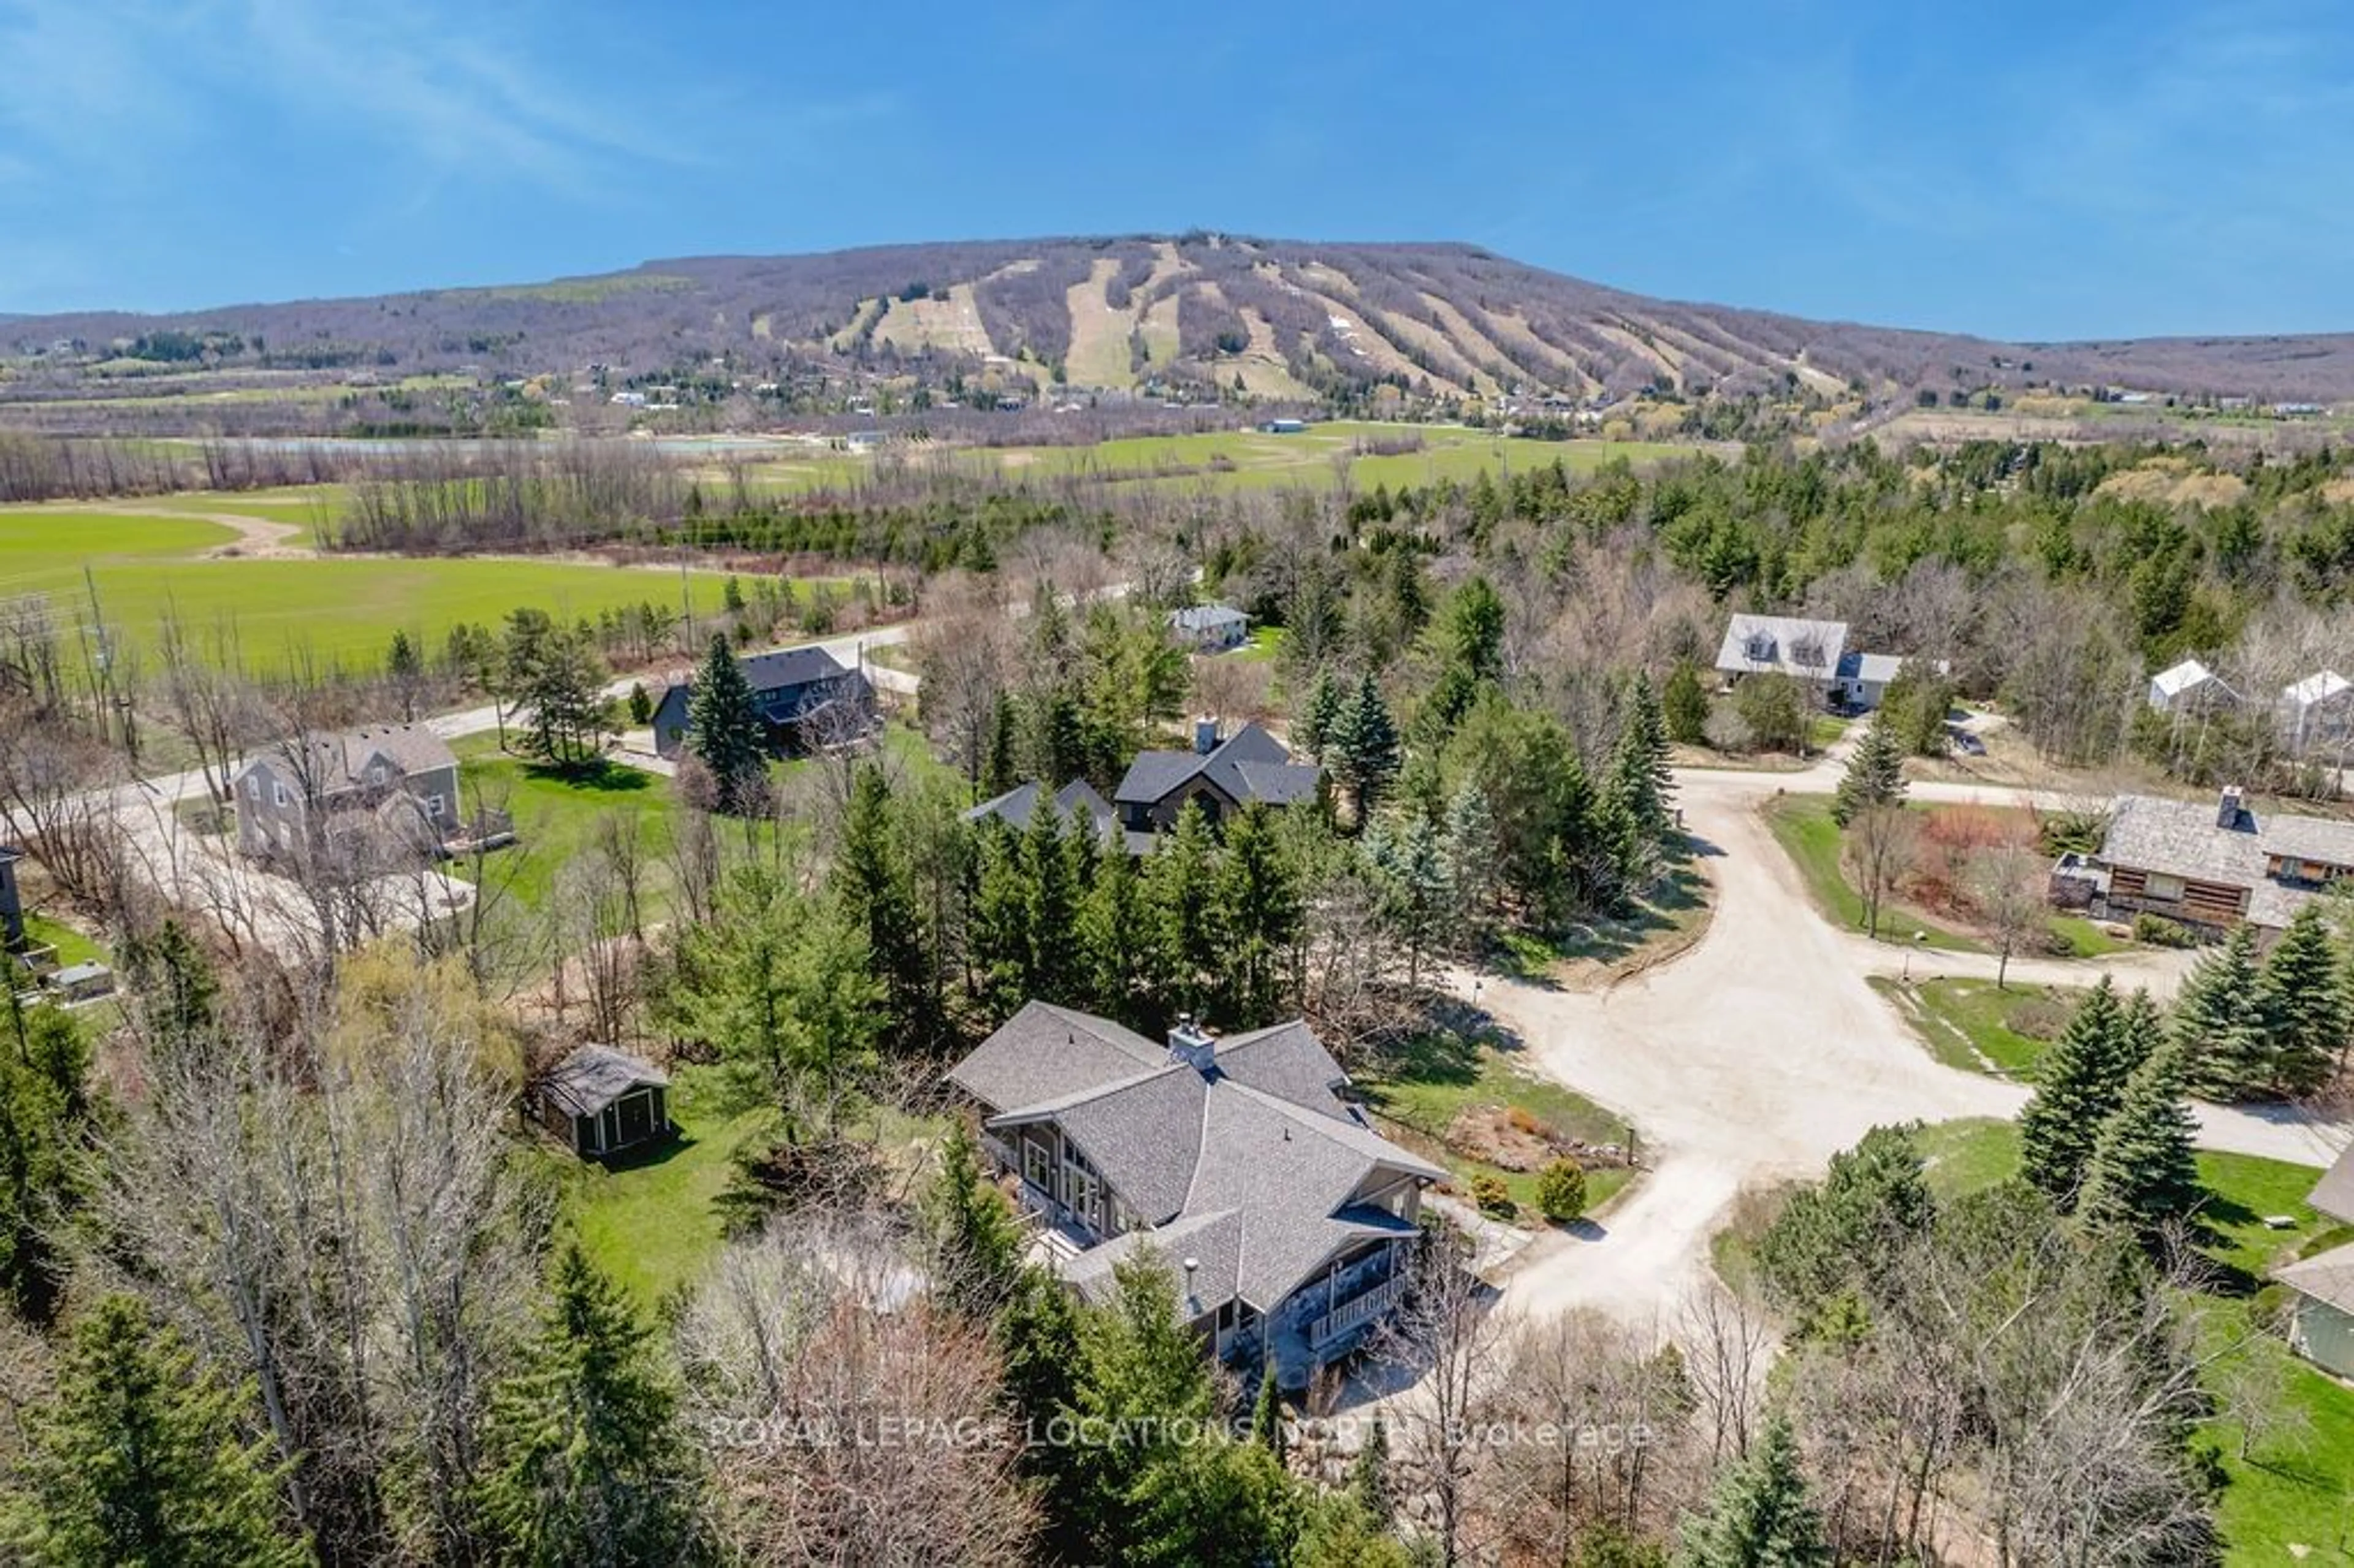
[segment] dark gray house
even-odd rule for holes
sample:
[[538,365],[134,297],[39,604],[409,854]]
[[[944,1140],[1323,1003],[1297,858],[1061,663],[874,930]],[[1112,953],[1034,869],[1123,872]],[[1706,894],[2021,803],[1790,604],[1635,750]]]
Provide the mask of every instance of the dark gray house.
[[23,903],[16,869],[18,862],[24,858],[24,852],[13,845],[0,844],[0,944],[13,951],[24,944],[25,931]]
[[1253,802],[1282,807],[1317,798],[1321,774],[1316,766],[1293,762],[1287,747],[1263,726],[1249,722],[1230,737],[1221,739],[1217,720],[1198,719],[1192,751],[1149,750],[1139,753],[1115,791],[1114,801],[1122,828],[1135,832],[1161,832],[1172,828],[1186,801],[1196,801],[1213,823]]
[[1376,1134],[1341,1093],[1349,1079],[1305,1023],[1298,1021],[1217,1040],[1184,1022],[1159,1045],[1109,1021],[1033,1001],[948,1074],[979,1105],[987,1156],[1013,1180],[1064,1278],[1086,1295],[1108,1290],[1117,1261],[1148,1246],[1179,1276],[1182,1310],[1221,1360],[1271,1355],[1284,1386],[1295,1388],[1360,1343],[1402,1298],[1418,1231],[1421,1191],[1446,1172]]
[[1000,821],[1016,834],[1026,832],[1042,800],[1063,816],[1066,832],[1074,822],[1083,821],[1092,827],[1106,848],[1123,848],[1132,854],[1149,854],[1154,842],[1151,833],[1123,831],[1111,807],[1085,779],[1074,779],[1048,798],[1038,782],[1025,783],[963,812],[966,822]]
[[[861,670],[841,663],[823,647],[809,646],[755,655],[737,662],[748,683],[771,749],[782,756],[801,755],[843,738],[865,734],[874,724],[873,689]],[[691,733],[690,713],[691,680],[669,685],[658,701],[651,720],[657,753],[663,758],[676,758]]]
[[527,1091],[527,1105],[547,1128],[584,1158],[602,1157],[666,1139],[673,1130],[667,1115],[667,1075],[639,1058],[605,1045],[588,1044],[578,1047],[533,1081]]
[[290,856],[334,839],[379,829],[387,840],[429,854],[458,832],[461,824],[456,758],[444,740],[421,725],[374,726],[288,743],[251,757],[232,780],[239,852],[259,860]]

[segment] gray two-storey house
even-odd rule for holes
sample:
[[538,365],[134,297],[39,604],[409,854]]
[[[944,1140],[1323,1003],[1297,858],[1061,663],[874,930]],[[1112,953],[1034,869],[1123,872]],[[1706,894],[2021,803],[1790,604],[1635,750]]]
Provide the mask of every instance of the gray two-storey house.
[[369,832],[429,854],[458,833],[461,824],[456,759],[446,742],[420,725],[371,726],[339,734],[313,736],[254,754],[232,779],[239,852],[258,860],[288,859],[310,853],[339,838]]
[[1341,1093],[1348,1078],[1304,1022],[1218,1038],[1182,1022],[1163,1046],[1105,1019],[1033,1001],[949,1073],[949,1079],[980,1104],[984,1150],[1017,1184],[1066,1279],[1085,1295],[1108,1291],[1116,1262],[1146,1246],[1179,1277],[1182,1313],[1222,1360],[1271,1356],[1284,1387],[1301,1388],[1319,1369],[1358,1346],[1403,1297],[1418,1226],[1422,1189],[1445,1172],[1378,1135]]

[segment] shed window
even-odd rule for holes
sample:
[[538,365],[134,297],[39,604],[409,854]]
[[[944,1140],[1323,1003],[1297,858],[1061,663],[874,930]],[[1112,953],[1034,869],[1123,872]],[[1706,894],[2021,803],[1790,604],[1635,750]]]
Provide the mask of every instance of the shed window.
[[2185,886],[2182,877],[2167,874],[2150,873],[2146,879],[2145,893],[2151,898],[2168,901],[2179,901],[2184,894]]
[[281,810],[289,806],[290,800],[288,792],[283,785],[274,783],[272,787],[273,794],[273,805]]

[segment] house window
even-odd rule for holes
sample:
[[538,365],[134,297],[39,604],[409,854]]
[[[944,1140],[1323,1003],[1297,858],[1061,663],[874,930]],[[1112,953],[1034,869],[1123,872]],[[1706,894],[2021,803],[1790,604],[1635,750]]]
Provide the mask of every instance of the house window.
[[2153,899],[2169,902],[2180,901],[2186,886],[2181,877],[2166,874],[2151,873],[2145,879],[2145,895]]
[[249,774],[246,780],[246,789],[249,798],[258,801],[260,797],[260,777],[255,774]]
[[444,816],[444,797],[438,793],[428,795],[427,803],[429,817],[438,822]]
[[1047,1151],[1043,1145],[1033,1139],[1025,1139],[1023,1143],[1023,1171],[1025,1181],[1042,1192],[1047,1191],[1049,1167]]
[[282,784],[272,783],[273,803],[276,808],[282,810],[289,806],[290,800],[288,792]]

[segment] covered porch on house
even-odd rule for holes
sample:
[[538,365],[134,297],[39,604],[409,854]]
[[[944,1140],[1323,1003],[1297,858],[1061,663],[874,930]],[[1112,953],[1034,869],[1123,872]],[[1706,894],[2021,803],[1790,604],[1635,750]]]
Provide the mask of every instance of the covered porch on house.
[[1410,1282],[1411,1237],[1385,1240],[1330,1264],[1320,1277],[1298,1290],[1267,1320],[1265,1351],[1275,1360],[1279,1385],[1288,1390],[1304,1389],[1319,1371],[1362,1347],[1373,1330],[1401,1303]]

